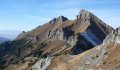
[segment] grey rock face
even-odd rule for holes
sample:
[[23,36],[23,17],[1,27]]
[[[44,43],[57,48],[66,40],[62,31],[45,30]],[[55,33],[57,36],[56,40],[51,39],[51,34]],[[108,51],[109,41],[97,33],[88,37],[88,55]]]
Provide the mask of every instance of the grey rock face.
[[68,20],[69,19],[63,16],[60,16],[55,20],[58,21],[61,23],[64,21]]
[[118,28],[114,30],[110,33],[108,35],[103,42],[105,44],[111,44],[109,43],[114,42],[120,44],[120,28]]
[[86,21],[84,20],[90,19],[90,18],[92,14],[89,12],[83,9],[81,10],[80,11],[80,12],[78,16],[78,18],[81,18],[81,21]]
[[51,24],[55,24],[53,23],[57,22],[61,23],[67,20],[68,20],[68,18],[63,16],[59,16],[58,18],[53,18],[50,22]]
[[32,70],[46,70],[49,65],[50,65],[52,58],[53,57],[46,57],[48,58],[43,58],[38,61],[34,66],[33,64]]
[[[95,21],[96,24],[100,24],[98,25],[105,27],[103,28],[113,29],[113,28],[106,24],[96,16],[90,12],[83,9],[81,11],[80,9],[79,15],[77,17],[79,23],[84,22],[88,20],[90,24],[90,25],[94,25],[94,23]],[[94,21],[94,22],[90,22],[92,21],[90,20]]]
[[58,40],[63,40],[64,36],[64,32],[63,32],[62,28],[60,28],[56,31],[49,31],[48,37],[51,41],[53,40],[60,39]]
[[73,46],[74,46],[77,40],[77,36],[75,34],[74,36],[74,31],[73,31],[69,29],[66,28],[68,27],[64,28],[60,28],[56,31],[49,31],[48,37],[51,41],[56,40],[58,39],[67,43]]
[[68,38],[67,43],[71,45],[71,46],[75,46],[78,40],[77,38],[79,37],[76,35],[74,36],[69,37],[69,40]]
[[56,22],[56,18],[54,18],[49,22],[52,24],[54,24]]

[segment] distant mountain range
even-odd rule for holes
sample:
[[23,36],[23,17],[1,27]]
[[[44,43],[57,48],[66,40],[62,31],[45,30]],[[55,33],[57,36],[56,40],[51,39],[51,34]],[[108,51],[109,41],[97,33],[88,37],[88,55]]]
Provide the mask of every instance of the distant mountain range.
[[5,41],[10,41],[8,38],[0,37],[0,43],[7,42]]
[[32,30],[27,32],[23,32],[19,34],[15,40],[7,42],[0,44],[0,70],[120,70],[120,28],[114,29],[110,26],[105,23],[96,16],[90,12],[83,9],[82,9],[76,17],[75,19],[71,20],[70,21],[67,17],[61,16],[54,18],[47,23],[41,26],[39,26]]
[[14,40],[17,36],[17,35],[21,33],[22,31],[10,30],[0,30],[0,37],[9,38],[7,39]]

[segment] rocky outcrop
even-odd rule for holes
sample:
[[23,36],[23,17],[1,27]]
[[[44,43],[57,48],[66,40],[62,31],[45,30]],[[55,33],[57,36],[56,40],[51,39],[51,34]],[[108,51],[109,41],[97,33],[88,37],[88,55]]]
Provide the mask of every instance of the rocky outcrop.
[[53,23],[57,22],[61,23],[67,20],[68,20],[68,18],[63,16],[59,16],[58,18],[53,18],[50,22],[51,24],[55,24]]
[[63,16],[59,16],[56,20],[56,22],[62,23],[63,22],[69,19]]
[[116,28],[118,29],[112,31],[106,38],[103,43],[106,44],[110,44],[112,42],[119,43],[120,45],[120,28]]
[[34,70],[46,70],[47,68],[51,63],[52,57],[48,57],[46,58],[42,58],[37,62],[36,63],[31,69]]

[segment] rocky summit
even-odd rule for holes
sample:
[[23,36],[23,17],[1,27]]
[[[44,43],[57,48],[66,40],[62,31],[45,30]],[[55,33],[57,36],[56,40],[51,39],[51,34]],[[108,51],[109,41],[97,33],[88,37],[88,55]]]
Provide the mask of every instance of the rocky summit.
[[70,21],[67,17],[61,16],[54,18],[48,22],[41,26],[39,26],[32,30],[27,32],[24,31],[20,34],[18,36],[14,41],[10,41],[0,44],[0,70],[119,70],[120,68],[120,55],[118,54],[120,51],[119,46],[120,48],[120,28],[115,29],[115,30],[110,26],[105,23],[96,16],[90,12],[83,9],[82,9],[76,17],[75,19],[71,20]]

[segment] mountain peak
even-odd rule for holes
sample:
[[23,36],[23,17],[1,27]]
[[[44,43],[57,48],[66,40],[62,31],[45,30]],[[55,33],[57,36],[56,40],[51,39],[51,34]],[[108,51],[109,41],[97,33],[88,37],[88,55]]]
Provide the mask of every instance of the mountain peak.
[[68,20],[68,18],[63,16],[59,16],[56,21],[64,22],[64,21]]
[[90,12],[84,9],[81,9],[80,12],[80,14],[86,13],[90,13]]
[[78,20],[80,17],[82,21],[83,20],[89,19],[94,15],[88,11],[84,9],[83,10],[82,8],[77,16]]
[[63,16],[58,16],[60,17],[54,18],[49,22],[51,23],[60,22],[61,23],[67,20],[68,20],[68,18]]

